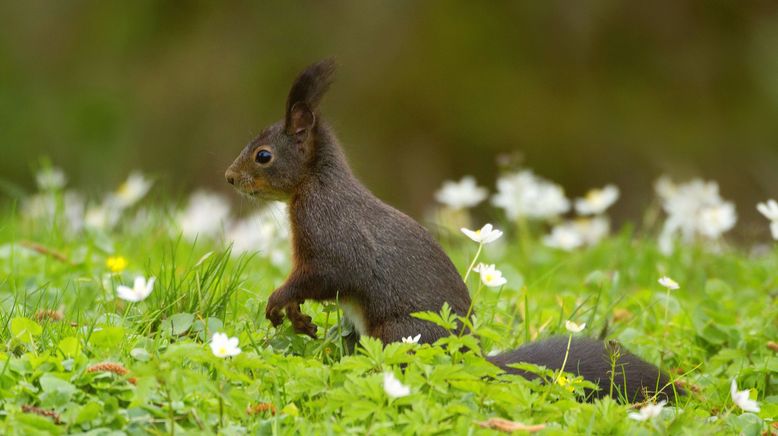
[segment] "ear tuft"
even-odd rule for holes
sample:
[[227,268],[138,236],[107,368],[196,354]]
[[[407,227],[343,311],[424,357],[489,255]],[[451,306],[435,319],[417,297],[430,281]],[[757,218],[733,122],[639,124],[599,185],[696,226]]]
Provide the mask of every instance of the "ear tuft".
[[311,65],[302,72],[295,81],[290,91],[287,101],[285,119],[286,130],[293,134],[296,129],[292,128],[292,121],[293,110],[297,104],[301,104],[308,109],[311,114],[316,114],[319,103],[332,82],[332,77],[336,68],[336,64],[333,58],[329,58]]

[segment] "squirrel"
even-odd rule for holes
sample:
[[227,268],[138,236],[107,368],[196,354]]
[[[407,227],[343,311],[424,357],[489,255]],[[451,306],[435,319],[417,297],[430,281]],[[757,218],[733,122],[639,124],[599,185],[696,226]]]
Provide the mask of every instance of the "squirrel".
[[[421,334],[421,342],[431,343],[449,334],[447,330],[430,322],[413,317],[413,313],[427,311],[438,312],[446,302],[454,313],[465,317],[471,307],[471,299],[466,285],[453,263],[430,233],[413,219],[378,199],[355,177],[331,128],[320,118],[319,103],[331,83],[336,64],[330,59],[310,65],[295,80],[287,97],[284,118],[266,128],[243,149],[225,173],[226,180],[244,195],[257,199],[287,201],[292,230],[293,266],[288,278],[268,298],[265,317],[277,328],[287,317],[297,332],[315,338],[317,327],[299,308],[305,300],[325,301],[337,299],[345,316],[354,326],[359,335],[367,335],[388,343]],[[671,400],[673,388],[667,375],[638,357],[607,343],[591,339],[576,339],[571,342],[565,370],[598,384],[600,388],[593,396],[611,395],[632,400],[645,399],[655,395]],[[532,379],[534,375],[507,365],[523,361],[560,371],[567,351],[568,337],[557,337],[527,344],[515,350],[488,358],[504,371]]]

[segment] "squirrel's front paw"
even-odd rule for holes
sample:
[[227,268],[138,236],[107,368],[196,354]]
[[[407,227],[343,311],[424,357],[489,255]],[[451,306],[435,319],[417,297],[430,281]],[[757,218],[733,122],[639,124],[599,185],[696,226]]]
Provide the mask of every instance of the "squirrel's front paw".
[[312,318],[310,316],[306,315],[301,312],[299,303],[292,303],[287,306],[286,311],[286,315],[290,320],[296,332],[305,334],[315,339],[316,338],[317,326],[312,322]]
[[283,310],[285,305],[285,303],[278,292],[274,292],[270,297],[267,304],[265,316],[271,323],[275,328],[282,324],[284,316]]

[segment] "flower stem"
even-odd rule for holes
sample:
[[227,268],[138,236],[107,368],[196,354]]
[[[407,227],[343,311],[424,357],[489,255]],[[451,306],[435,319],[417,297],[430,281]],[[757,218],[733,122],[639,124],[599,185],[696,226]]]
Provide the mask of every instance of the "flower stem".
[[477,260],[481,253],[484,244],[480,243],[477,251],[469,267],[468,268],[464,277],[464,281],[466,284],[470,274],[475,266]]
[[170,423],[170,430],[169,432],[171,436],[175,436],[175,413],[172,404],[172,399],[169,388],[167,384],[163,384],[167,402],[168,404],[168,416]]
[[[666,291],[665,311],[664,316],[664,321],[665,327],[667,330],[668,322],[668,316],[670,300],[669,301],[670,293],[670,288],[667,288]],[[664,333],[667,334],[667,331]]]
[[[481,291],[483,287],[483,283],[479,282],[479,286],[474,294],[467,312],[465,318],[466,322],[470,322],[470,318],[476,300],[480,294],[480,290]],[[461,337],[466,329],[463,328],[460,332],[459,336]]]
[[[669,334],[669,325],[668,318],[670,299],[669,301],[670,295],[670,289],[669,286],[666,290],[666,294],[664,316],[664,340],[666,341]],[[664,349],[660,354],[660,358],[659,367],[661,370],[664,366],[664,360],[666,352]]]
[[553,383],[557,383],[564,372],[565,367],[568,359],[569,353],[570,348],[573,334],[571,333],[568,338],[568,341],[566,350],[562,365]]
[[220,393],[219,400],[219,428],[222,429],[224,428],[224,401],[222,396]]

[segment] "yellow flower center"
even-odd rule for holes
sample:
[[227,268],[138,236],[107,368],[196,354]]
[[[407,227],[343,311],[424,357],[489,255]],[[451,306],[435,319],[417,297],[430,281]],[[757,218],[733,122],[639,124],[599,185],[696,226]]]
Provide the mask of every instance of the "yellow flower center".
[[106,261],[106,265],[109,269],[111,271],[115,273],[121,272],[127,267],[128,263],[124,257],[120,256],[110,256]]
[[124,196],[128,195],[129,191],[129,187],[128,183],[124,182],[119,186],[117,190],[117,194],[120,196]]
[[226,347],[223,347],[223,346],[218,349],[219,353],[218,354],[222,355],[226,355],[227,353]]
[[592,190],[587,193],[586,197],[589,202],[597,202],[601,199],[602,195],[601,191],[597,190]]
[[490,282],[493,281],[494,277],[492,274],[486,274],[485,276],[485,280],[486,282]]

